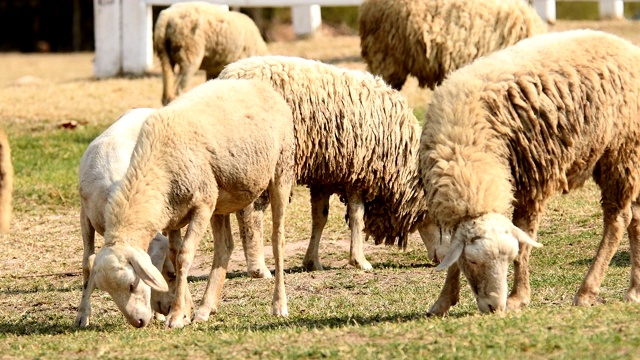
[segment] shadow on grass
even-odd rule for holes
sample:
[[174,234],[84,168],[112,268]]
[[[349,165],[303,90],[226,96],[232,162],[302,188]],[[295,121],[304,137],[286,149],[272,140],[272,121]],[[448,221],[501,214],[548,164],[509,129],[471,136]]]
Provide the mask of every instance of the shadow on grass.
[[101,333],[119,331],[126,325],[120,322],[103,322],[99,324],[92,324],[85,328],[81,329],[74,326],[67,316],[63,317],[45,320],[31,319],[27,320],[23,319],[14,322],[8,321],[0,321],[0,334],[10,334],[18,336],[49,335],[55,335],[68,334],[87,331]]
[[[315,317],[295,317],[288,319],[276,318],[272,321],[268,322],[255,324],[251,326],[251,331],[266,331],[280,330],[286,328],[302,328],[310,330],[328,328],[343,328],[346,326],[368,326],[386,323],[402,323],[420,320],[432,320],[436,321],[440,317],[431,317],[427,315],[428,308],[407,313],[389,314],[379,314],[367,316],[354,314],[341,316],[326,316],[321,318]],[[471,316],[478,313],[475,311],[454,311],[446,317],[456,319]],[[226,331],[231,330],[221,323],[217,323],[207,327],[207,331]]]
[[[630,259],[630,255],[628,251],[618,251],[613,257],[608,266],[617,267],[629,267],[631,263]],[[582,265],[580,266],[586,265],[590,266],[593,262],[593,258],[588,258],[586,259],[582,259],[574,261],[569,264],[574,265]]]
[[[426,268],[435,268],[437,265],[430,263],[419,263],[401,264],[393,262],[380,262],[372,265],[374,269],[403,269]],[[248,276],[246,272],[242,271],[237,271],[233,272],[228,272],[225,279],[232,279],[247,278]],[[296,274],[309,272],[302,266],[295,266],[284,270],[285,274]],[[207,281],[209,277],[208,275],[201,275],[199,276],[188,276],[188,282],[194,282]],[[316,273],[322,273],[322,271],[328,271],[341,269],[344,267],[338,267],[326,265],[323,265],[323,270]],[[276,275],[272,271],[272,276]]]

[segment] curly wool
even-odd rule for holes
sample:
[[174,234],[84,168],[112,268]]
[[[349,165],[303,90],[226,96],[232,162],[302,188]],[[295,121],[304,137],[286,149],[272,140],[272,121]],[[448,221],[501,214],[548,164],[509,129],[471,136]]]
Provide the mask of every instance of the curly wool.
[[541,33],[546,32],[546,25],[531,6],[521,0],[367,0],[360,6],[359,27],[361,42],[361,53],[372,73],[381,75],[394,89],[401,89],[408,75],[414,75],[419,81],[420,87],[428,87],[432,89],[443,81],[447,74],[471,62],[475,59],[515,43],[524,38]]
[[8,138],[2,129],[0,129],[0,233],[7,233],[9,232],[12,209],[13,173],[13,164],[12,166],[10,147]]
[[508,214],[514,203],[533,214],[539,214],[548,198],[557,191],[567,192],[580,186],[592,175],[602,190],[603,206],[613,206],[622,209],[638,196],[640,181],[638,177],[640,126],[640,49],[627,41],[606,33],[588,30],[578,30],[569,32],[541,35],[523,41],[516,45],[483,58],[451,74],[434,93],[427,114],[420,147],[420,170],[429,203],[429,213],[439,224],[452,228],[463,219],[493,212]]
[[219,78],[258,78],[268,81],[286,100],[293,112],[296,143],[295,172],[299,184],[318,185],[342,194],[348,189],[362,192],[365,203],[365,232],[375,238],[377,244],[383,241],[392,245],[399,238],[399,246],[406,246],[406,237],[423,218],[426,211],[426,203],[421,189],[421,181],[416,170],[420,128],[410,108],[400,93],[390,88],[379,78],[365,72],[345,69],[306,59],[278,56],[247,58],[228,65],[221,74]]
[[[154,50],[160,60],[165,81],[165,91],[170,101],[182,90],[188,79],[197,69],[205,70],[207,74],[207,79],[216,78],[225,65],[242,58],[257,55],[264,55],[268,53],[266,44],[263,39],[258,28],[251,18],[242,13],[224,10],[216,5],[204,2],[176,3],[159,13],[154,32]],[[187,80],[178,79],[177,93],[174,93],[174,65],[179,65],[181,74],[186,73]]]

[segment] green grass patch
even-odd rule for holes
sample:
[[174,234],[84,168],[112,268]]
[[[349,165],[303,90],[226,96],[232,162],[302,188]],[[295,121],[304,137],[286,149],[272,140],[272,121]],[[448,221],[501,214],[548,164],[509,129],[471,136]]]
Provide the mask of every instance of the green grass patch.
[[78,185],[78,168],[80,159],[89,143],[105,129],[101,127],[89,126],[82,126],[72,130],[58,129],[47,131],[37,131],[30,133],[24,133],[10,137],[15,176],[15,209],[19,212],[31,210],[38,206],[49,208],[57,206],[73,206],[79,204]]

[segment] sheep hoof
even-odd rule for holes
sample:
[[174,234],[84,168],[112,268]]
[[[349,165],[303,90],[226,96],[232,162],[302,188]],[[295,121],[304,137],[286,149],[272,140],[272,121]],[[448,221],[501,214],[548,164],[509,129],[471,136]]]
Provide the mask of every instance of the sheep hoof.
[[288,310],[286,306],[282,307],[277,306],[273,305],[275,306],[272,309],[272,314],[275,316],[283,317],[287,317],[288,315]]
[[249,270],[248,273],[251,278],[272,278],[272,275],[270,271],[265,267],[260,269],[254,270]]
[[303,263],[303,265],[306,270],[307,271],[311,272],[312,271],[322,271],[323,269],[323,267],[320,261],[308,260],[304,260]]
[[368,271],[373,269],[372,265],[365,259],[361,260],[351,260],[349,263],[355,267],[362,270]]
[[155,320],[162,322],[164,322],[166,321],[166,317],[162,314],[158,312],[154,312],[154,316]]
[[83,314],[78,314],[74,323],[76,327],[81,328],[86,328],[89,324],[89,316],[87,316]]
[[590,293],[582,294],[578,293],[574,298],[573,303],[574,306],[591,306],[603,303],[604,302],[603,300],[598,298],[596,294]]
[[442,317],[447,314],[450,308],[450,305],[445,305],[442,300],[438,300],[431,308],[427,313],[427,317]]
[[169,329],[182,328],[190,323],[190,321],[186,314],[182,313],[178,313],[176,314],[170,314],[167,318],[165,322],[165,328]]
[[640,303],[640,289],[636,289],[632,288],[631,290],[630,288],[625,297],[626,301],[629,302]]
[[196,322],[204,322],[208,321],[211,311],[207,309],[197,309],[194,315],[193,321]]
[[507,300],[507,304],[506,311],[511,312],[520,310],[528,304],[528,302],[521,299],[522,298],[516,297],[508,297]]

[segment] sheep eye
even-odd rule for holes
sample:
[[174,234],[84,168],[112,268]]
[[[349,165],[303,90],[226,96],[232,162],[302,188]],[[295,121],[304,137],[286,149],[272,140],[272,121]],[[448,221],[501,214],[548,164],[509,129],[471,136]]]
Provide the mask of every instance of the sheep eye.
[[468,260],[468,262],[469,264],[474,266],[478,264],[476,261],[474,261]]
[[131,294],[133,292],[135,287],[133,283],[130,284],[130,288],[129,290]]
[[168,271],[167,276],[170,280],[174,280],[176,277],[175,273],[173,272],[169,272]]

